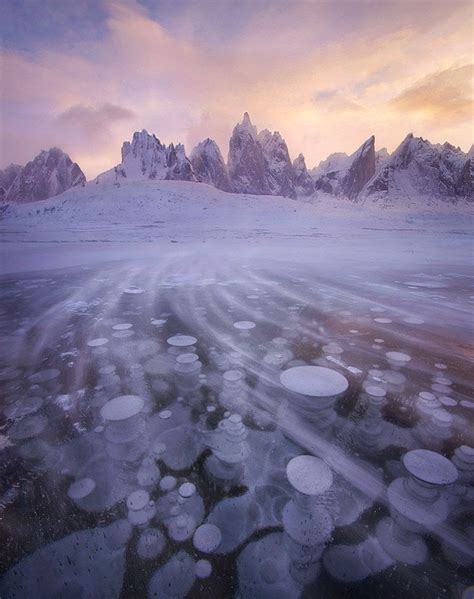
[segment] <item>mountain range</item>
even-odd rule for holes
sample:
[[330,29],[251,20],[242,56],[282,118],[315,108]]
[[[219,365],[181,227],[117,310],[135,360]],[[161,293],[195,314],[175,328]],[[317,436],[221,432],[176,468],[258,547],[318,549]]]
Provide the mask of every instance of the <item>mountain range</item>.
[[[421,197],[455,202],[462,199],[474,201],[474,145],[467,154],[448,143],[434,144],[410,133],[390,156],[385,148],[375,150],[375,136],[370,137],[352,154],[334,153],[309,172],[302,154],[292,161],[285,141],[279,133],[265,129],[259,132],[246,111],[241,122],[236,125],[229,141],[227,164],[216,142],[208,138],[198,144],[187,157],[183,144],[164,144],[154,135],[144,130],[134,133],[131,142],[123,142],[120,164],[96,177],[89,185],[119,186],[122,181],[145,180],[177,180],[206,183],[223,191],[246,194],[282,196],[295,199],[328,194],[355,202],[371,200],[389,203]],[[78,164],[60,149],[54,148],[43,151],[25,166],[11,165],[0,172],[0,201],[7,203],[24,203],[53,197],[72,187],[86,184],[86,179]]]

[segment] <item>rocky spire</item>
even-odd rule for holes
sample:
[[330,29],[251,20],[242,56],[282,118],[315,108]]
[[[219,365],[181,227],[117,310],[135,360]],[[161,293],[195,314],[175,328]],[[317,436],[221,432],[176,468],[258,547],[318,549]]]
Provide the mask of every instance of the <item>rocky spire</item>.
[[52,148],[47,151],[43,151],[32,160],[19,170],[4,198],[6,202],[24,203],[34,201],[43,200],[57,195],[74,186],[85,184],[86,178],[79,166],[75,163],[60,148]]
[[294,184],[297,195],[301,195],[306,196],[311,195],[314,191],[314,182],[309,173],[307,169],[304,157],[301,152],[293,162]]
[[214,186],[224,191],[230,191],[231,187],[227,168],[219,148],[214,140],[207,138],[196,146],[193,150],[190,157],[191,163],[196,177],[201,181]]
[[229,142],[228,169],[232,190],[238,193],[265,194],[271,194],[270,189],[267,183],[265,173],[266,167],[264,154],[261,146],[257,138],[257,129],[252,124],[248,112],[244,113],[242,122],[236,125]]

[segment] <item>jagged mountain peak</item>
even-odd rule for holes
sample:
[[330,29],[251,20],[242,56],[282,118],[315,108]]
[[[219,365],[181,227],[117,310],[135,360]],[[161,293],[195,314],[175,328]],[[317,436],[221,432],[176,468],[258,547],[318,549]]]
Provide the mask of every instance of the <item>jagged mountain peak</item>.
[[409,199],[419,196],[427,196],[431,198],[451,198],[462,197],[473,200],[473,185],[471,167],[469,157],[459,149],[448,143],[440,144],[432,144],[428,140],[409,134],[393,153],[382,168],[367,185],[363,195],[379,198],[401,199]]
[[168,147],[160,141],[156,135],[148,133],[146,129],[134,132],[131,142],[127,141],[123,143],[121,152],[122,162],[112,169],[98,176],[94,182],[98,184],[119,184],[121,180],[126,179],[136,180],[143,179],[168,179],[193,181],[197,180],[193,172],[191,164],[187,156],[183,145],[170,143]]
[[231,187],[227,168],[219,148],[216,142],[210,138],[206,138],[195,147],[191,153],[190,159],[196,177],[201,181],[214,186],[224,191],[230,191]]
[[[59,194],[76,185],[84,185],[86,181],[85,175],[77,164],[72,162],[71,157],[58,147],[54,147],[47,150],[43,150],[32,160],[23,167],[17,167],[6,169],[10,178],[10,184],[7,191],[4,186],[2,194],[4,201],[17,203],[43,200]],[[7,177],[3,174],[2,179]]]

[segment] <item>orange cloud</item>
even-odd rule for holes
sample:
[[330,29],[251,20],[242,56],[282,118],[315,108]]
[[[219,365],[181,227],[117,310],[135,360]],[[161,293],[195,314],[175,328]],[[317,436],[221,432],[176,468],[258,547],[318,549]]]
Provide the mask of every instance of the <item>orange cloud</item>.
[[462,123],[472,118],[473,112],[473,88],[474,64],[470,64],[459,67],[455,67],[427,75],[392,100],[391,105],[401,112],[407,112],[418,113],[431,119],[441,121],[445,124],[453,124]]
[[[231,129],[246,109],[259,128],[277,129],[284,136],[293,157],[302,151],[311,167],[334,151],[352,152],[373,132],[379,145],[394,149],[409,130],[439,142],[447,140],[468,150],[472,142],[467,105],[468,91],[461,78],[469,79],[463,67],[453,68],[453,64],[468,64],[472,59],[472,11],[468,3],[433,3],[433,11],[424,9],[419,20],[407,18],[407,2],[396,12],[396,5],[364,5],[364,20],[352,28],[341,8],[332,15],[332,3],[293,2],[285,12],[277,9],[278,3],[243,3],[250,12],[237,29],[206,45],[195,33],[197,28],[206,26],[200,2],[190,2],[184,15],[176,11],[174,26],[166,28],[131,0],[109,2],[105,34],[98,40],[55,50],[40,50],[33,55],[11,51],[2,53],[2,95],[0,111],[2,134],[0,168],[10,161],[24,163],[43,148],[59,145],[80,163],[89,179],[120,161],[120,146],[137,129],[147,128],[165,142],[185,142],[188,150],[205,137],[214,137],[226,156]],[[227,10],[219,9],[211,30],[218,27]],[[111,106],[128,111],[122,118]]]

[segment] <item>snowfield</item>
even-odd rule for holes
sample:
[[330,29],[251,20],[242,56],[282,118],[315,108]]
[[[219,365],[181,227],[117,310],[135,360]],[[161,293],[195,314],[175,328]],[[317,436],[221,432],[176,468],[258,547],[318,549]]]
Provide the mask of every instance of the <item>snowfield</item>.
[[[238,244],[240,252],[253,251],[288,256],[288,250],[294,258],[325,262],[329,266],[331,260],[371,262],[380,259],[394,261],[413,258],[413,253],[419,253],[421,261],[452,259],[466,263],[472,256],[472,208],[466,203],[451,204],[441,201],[428,205],[421,198],[417,203],[388,206],[374,202],[354,203],[321,193],[306,201],[277,197],[226,193],[204,183],[142,180],[107,186],[90,183],[83,187],[73,188],[58,196],[44,201],[8,206],[2,213],[0,226],[2,246],[0,271],[31,270],[73,264],[153,253],[158,246],[161,251],[183,251],[190,246],[205,251],[212,246],[218,247],[220,252],[233,251]],[[97,245],[103,241],[99,254]]]

